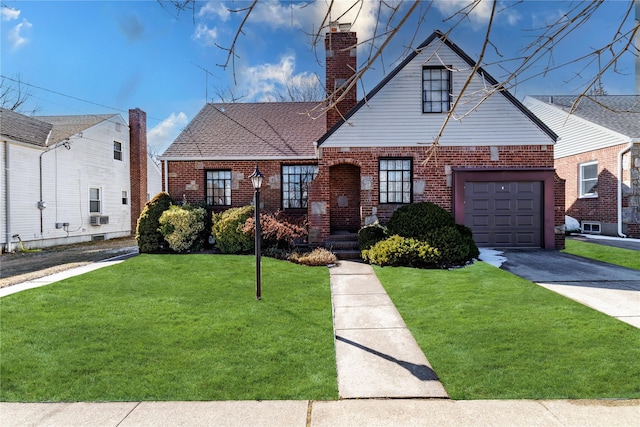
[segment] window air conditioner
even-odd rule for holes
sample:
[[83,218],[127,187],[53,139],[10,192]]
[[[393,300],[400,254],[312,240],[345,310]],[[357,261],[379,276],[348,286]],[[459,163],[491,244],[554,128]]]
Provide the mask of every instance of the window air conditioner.
[[90,224],[95,226],[99,226],[101,224],[100,217],[101,216],[91,216],[90,219]]
[[109,224],[109,217],[107,216],[100,216],[100,221],[99,221],[101,225],[104,225]]

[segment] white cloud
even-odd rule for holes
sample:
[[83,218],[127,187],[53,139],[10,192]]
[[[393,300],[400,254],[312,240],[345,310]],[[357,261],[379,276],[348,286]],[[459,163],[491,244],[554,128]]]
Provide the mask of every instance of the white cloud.
[[205,45],[210,46],[214,46],[218,35],[216,27],[210,28],[205,24],[200,23],[197,26],[193,35],[193,39],[199,41]]
[[175,139],[183,127],[187,124],[188,120],[186,114],[182,112],[177,113],[179,114],[173,113],[159,124],[149,130],[147,136],[149,146],[154,150],[161,152],[165,150]]
[[25,19],[23,19],[21,23],[18,24],[8,32],[8,39],[12,46],[12,49],[15,50],[19,49],[28,43],[28,40],[24,34],[24,33],[29,31],[32,27],[32,24]]
[[13,20],[18,19],[21,12],[20,10],[14,9],[6,6],[2,6],[0,10],[0,14],[2,22],[3,21],[9,21]]
[[206,17],[211,16],[220,18],[223,21],[227,21],[231,13],[228,8],[223,2],[219,1],[209,1],[202,6],[197,15],[199,17]]
[[243,67],[240,73],[243,79],[241,83],[242,92],[247,94],[247,99],[252,101],[254,100],[258,102],[273,101],[277,99],[279,95],[286,94],[287,88],[292,89],[309,87],[316,83],[317,78],[314,74],[306,72],[295,74],[295,55],[289,54],[282,57],[278,63],[264,64],[252,67]]

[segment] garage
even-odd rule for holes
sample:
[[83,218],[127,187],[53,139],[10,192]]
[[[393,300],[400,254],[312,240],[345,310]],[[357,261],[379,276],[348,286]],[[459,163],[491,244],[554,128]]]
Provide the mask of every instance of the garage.
[[[514,248],[536,248],[555,249],[555,187],[554,172],[553,168],[530,169],[526,168],[510,169],[452,168],[453,212],[456,222],[468,226],[473,232],[474,240],[479,247]],[[565,210],[560,206],[562,214]]]
[[542,235],[542,182],[519,181],[499,182],[481,182],[467,181],[464,186],[464,201],[465,207],[464,224],[472,229],[475,242],[479,247],[533,247],[540,248],[543,242]]

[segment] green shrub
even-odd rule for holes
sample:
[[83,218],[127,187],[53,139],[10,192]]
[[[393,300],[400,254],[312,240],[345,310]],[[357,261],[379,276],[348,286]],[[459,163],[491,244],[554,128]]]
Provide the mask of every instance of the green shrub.
[[433,268],[438,266],[438,261],[440,254],[438,249],[430,246],[428,243],[411,238],[407,238],[396,235],[390,237],[377,243],[369,249],[362,251],[362,256],[364,260],[376,265],[385,266],[406,266],[424,268]]
[[163,252],[166,245],[163,235],[159,230],[159,219],[164,211],[166,211],[172,204],[172,200],[168,193],[162,192],[156,195],[153,199],[146,204],[138,220],[136,230],[136,238],[139,248],[140,253],[154,253]]
[[425,237],[432,231],[442,227],[455,225],[455,221],[452,215],[447,211],[441,207],[431,202],[421,202],[402,206],[393,213],[387,225],[389,235],[397,235],[414,238],[420,240],[425,240]]
[[206,210],[199,207],[195,208],[187,205],[183,206],[178,206],[172,205],[168,210],[164,211],[159,219],[160,230],[165,240],[169,243],[169,247],[176,252],[183,252],[194,249],[196,250],[201,248],[203,243],[201,233],[205,226],[204,221],[206,214]]
[[217,214],[213,214],[212,219],[213,224],[212,229],[216,242],[217,247],[224,253],[235,254],[251,253],[254,249],[254,239],[250,234],[243,231],[246,220],[252,216],[254,211],[254,206],[247,206],[238,208],[232,208]]
[[290,261],[295,263],[310,266],[326,266],[331,264],[335,264],[337,260],[336,255],[324,248],[317,248],[309,253],[304,253],[300,254],[296,253],[291,254],[289,258]]
[[470,242],[475,247],[472,238],[470,241],[459,231],[457,225],[438,228],[429,233],[425,237],[424,241],[434,248],[438,248],[439,252],[439,256],[437,262],[440,267],[444,267],[464,264],[464,263],[472,258],[471,254]]
[[362,227],[358,232],[358,239],[359,247],[360,251],[368,249],[380,241],[387,237],[387,229],[376,221],[375,223]]

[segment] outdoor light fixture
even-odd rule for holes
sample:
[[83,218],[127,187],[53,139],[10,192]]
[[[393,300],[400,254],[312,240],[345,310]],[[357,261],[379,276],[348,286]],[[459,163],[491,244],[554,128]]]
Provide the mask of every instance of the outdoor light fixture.
[[256,299],[261,301],[261,236],[260,213],[260,190],[264,177],[264,176],[259,170],[256,163],[255,171],[250,176],[255,193],[255,246],[256,268]]

